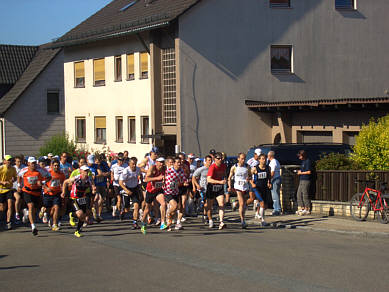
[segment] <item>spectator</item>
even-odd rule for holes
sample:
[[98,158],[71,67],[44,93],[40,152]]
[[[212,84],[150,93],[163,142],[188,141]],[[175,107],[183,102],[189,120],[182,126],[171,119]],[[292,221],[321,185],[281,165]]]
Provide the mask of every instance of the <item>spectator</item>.
[[309,193],[311,174],[312,173],[311,168],[311,163],[309,159],[305,150],[300,150],[297,155],[300,160],[302,161],[300,170],[296,171],[299,177],[299,184],[297,192],[297,198],[299,209],[295,214],[302,215],[307,215],[311,214],[310,210],[311,206],[311,201],[309,197]]
[[274,151],[270,151],[269,150],[268,155],[269,166],[271,170],[271,181],[272,187],[271,191],[273,203],[273,210],[272,214],[273,216],[277,216],[281,214],[280,197],[281,178],[280,173],[280,164],[276,158],[275,160],[275,153]]

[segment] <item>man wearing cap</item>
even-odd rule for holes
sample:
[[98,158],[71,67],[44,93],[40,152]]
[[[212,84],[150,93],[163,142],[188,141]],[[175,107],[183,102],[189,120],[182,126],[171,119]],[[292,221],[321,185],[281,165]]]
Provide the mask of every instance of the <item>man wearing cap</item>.
[[146,196],[145,200],[146,204],[141,221],[142,223],[141,230],[143,234],[146,234],[146,225],[147,217],[152,207],[152,202],[157,202],[160,204],[161,220],[161,225],[160,229],[162,230],[167,228],[165,223],[166,211],[166,204],[163,191],[163,182],[165,170],[164,161],[166,160],[162,157],[156,159],[156,164],[152,166],[148,171],[145,177],[145,182],[147,183],[146,190]]
[[89,208],[90,201],[87,195],[87,190],[92,190],[92,194],[96,192],[96,188],[93,181],[89,176],[89,167],[86,165],[82,165],[80,168],[80,175],[75,176],[68,179],[64,181],[63,186],[63,191],[61,197],[65,197],[65,191],[70,184],[72,187],[70,194],[70,197],[72,201],[72,207],[73,211],[72,217],[77,217],[78,221],[77,228],[74,234],[77,237],[82,237],[81,230],[84,223],[87,219],[87,212]]
[[11,162],[12,156],[10,155],[5,155],[2,166],[0,166],[0,223],[4,221],[4,214],[7,207],[8,207],[6,218],[6,229],[10,230],[12,228],[12,224],[11,220],[13,211],[13,183],[17,178],[17,174],[15,168],[11,166]]
[[[28,207],[28,213],[30,224],[31,222],[32,233],[34,236],[38,235],[38,231],[35,225],[36,209],[41,205],[41,201],[42,185],[44,184],[45,178],[42,169],[37,167],[37,162],[36,158],[32,156],[28,158],[28,167],[20,171],[18,178],[18,186],[19,184],[18,192],[23,191],[23,197]],[[23,182],[23,187],[21,187],[21,182]]]

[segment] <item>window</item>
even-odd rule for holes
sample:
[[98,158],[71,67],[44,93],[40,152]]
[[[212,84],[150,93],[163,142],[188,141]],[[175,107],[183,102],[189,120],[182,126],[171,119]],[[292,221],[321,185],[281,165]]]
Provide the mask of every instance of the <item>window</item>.
[[140,59],[141,79],[147,79],[148,77],[148,53],[146,52],[142,52],[144,53],[140,53]]
[[123,117],[116,117],[116,142],[122,143],[123,141]]
[[102,143],[106,142],[106,117],[95,117],[95,142],[98,143]]
[[355,0],[335,0],[335,8],[338,9],[347,9],[351,10],[356,9],[356,5]]
[[129,117],[128,120],[128,140],[129,138],[128,142],[131,143],[136,143],[136,130],[135,117]]
[[292,73],[292,46],[271,46],[271,69],[272,73]]
[[78,142],[85,142],[86,140],[86,122],[85,117],[76,117],[76,135],[75,135],[77,143]]
[[80,62],[78,62],[74,63],[75,81],[75,86],[76,88],[80,88],[85,87],[85,77],[84,62],[82,61]]
[[114,64],[115,68],[115,81],[122,81],[122,63],[121,56],[115,56],[115,60]]
[[162,116],[164,125],[176,125],[176,69],[175,52],[175,48],[166,48],[161,50],[161,63],[162,73],[161,71],[162,79]]
[[59,91],[57,90],[53,90],[55,91],[47,91],[47,113],[48,113],[52,114],[59,113],[60,109],[59,108]]
[[333,136],[332,131],[298,131],[298,142],[301,143],[332,143],[333,141]]
[[134,80],[135,76],[134,75],[134,54],[128,54],[127,57],[127,80]]
[[147,135],[149,135],[149,117],[141,117],[141,131],[142,135],[141,142],[142,143],[148,144],[149,142],[149,138],[144,137]]
[[270,0],[269,3],[270,3],[270,7],[273,8],[283,8],[290,7],[290,0]]
[[105,84],[105,60],[103,59],[95,59],[94,61],[93,59],[94,67],[94,85],[97,86],[104,86]]

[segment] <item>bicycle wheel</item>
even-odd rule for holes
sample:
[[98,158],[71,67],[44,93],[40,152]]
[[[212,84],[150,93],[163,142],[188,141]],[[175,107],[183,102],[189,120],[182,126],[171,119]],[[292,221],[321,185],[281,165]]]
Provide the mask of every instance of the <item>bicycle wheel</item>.
[[[363,195],[363,193],[357,193],[351,198],[350,203],[350,211],[351,215],[355,220],[360,221],[364,221],[367,217],[370,210],[370,204],[367,196],[363,196]],[[363,199],[361,202],[362,195]]]
[[387,224],[389,221],[389,194],[386,194],[381,197],[381,198],[383,206],[382,205],[383,209],[384,210],[378,211],[378,218],[381,224]]

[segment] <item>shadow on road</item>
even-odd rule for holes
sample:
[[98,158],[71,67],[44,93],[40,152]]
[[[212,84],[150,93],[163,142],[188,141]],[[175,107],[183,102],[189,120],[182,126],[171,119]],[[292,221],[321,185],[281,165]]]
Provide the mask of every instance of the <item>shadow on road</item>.
[[32,268],[41,267],[38,265],[23,265],[19,266],[14,266],[4,267],[0,267],[0,270],[10,270],[22,268]]

